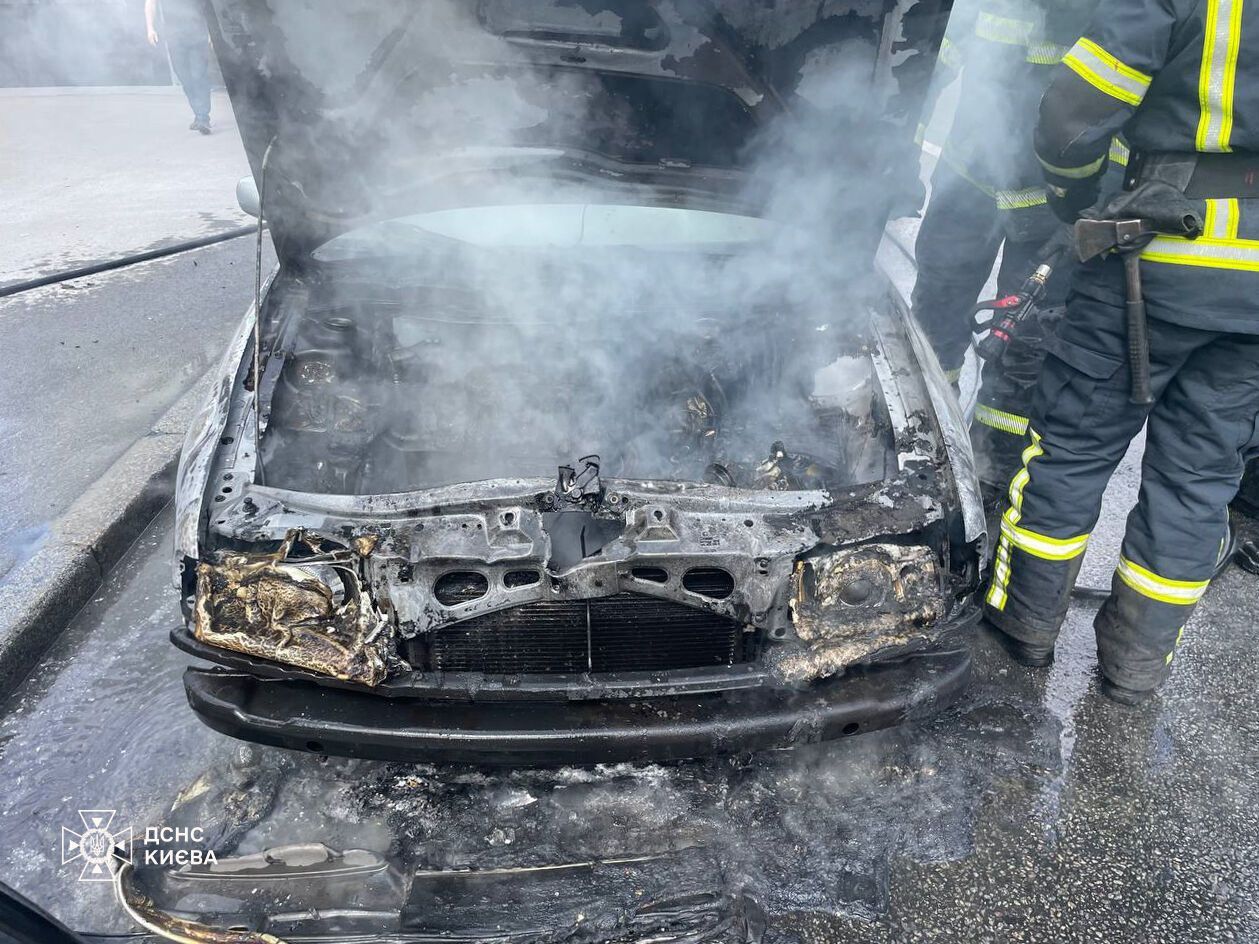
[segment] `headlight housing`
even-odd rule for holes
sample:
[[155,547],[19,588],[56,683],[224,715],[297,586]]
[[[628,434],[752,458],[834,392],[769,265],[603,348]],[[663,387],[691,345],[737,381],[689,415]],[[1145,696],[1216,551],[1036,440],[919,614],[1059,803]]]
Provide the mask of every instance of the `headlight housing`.
[[[206,643],[366,685],[375,685],[384,679],[391,642],[389,619],[376,607],[364,587],[360,551],[290,532],[276,553],[225,553],[215,562],[201,561],[197,569],[194,635]],[[294,546],[300,542],[308,553],[307,557],[294,556]]]
[[926,547],[878,543],[814,554],[797,561],[792,580],[792,616],[797,637],[808,643],[835,641],[869,644],[877,648],[884,636],[889,645],[932,625],[944,615],[944,599],[941,589],[939,564],[933,551]]

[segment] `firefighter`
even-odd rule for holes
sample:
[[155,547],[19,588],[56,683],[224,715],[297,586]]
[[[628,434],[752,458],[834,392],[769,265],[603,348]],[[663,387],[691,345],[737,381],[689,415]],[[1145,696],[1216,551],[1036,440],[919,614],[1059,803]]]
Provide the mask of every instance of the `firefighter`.
[[[1031,145],[1036,109],[1053,69],[1086,25],[1094,0],[982,0],[974,4],[957,4],[938,60],[943,69],[936,79],[960,76],[957,111],[932,178],[932,193],[915,244],[918,273],[911,306],[950,380],[958,378],[971,335],[971,311],[1001,254],[997,283],[1000,296],[1016,291],[1038,263],[1039,251],[1061,225],[1049,210],[1041,173]],[[1039,365],[1035,339],[1043,326],[1029,324],[1011,352],[1006,371],[986,370],[973,433],[980,479],[1000,491],[1018,466],[1027,424],[1027,404]],[[1050,281],[1040,307],[1050,312],[1064,304],[1070,267],[1064,263]],[[1127,155],[1117,148],[1116,160],[1124,161]]]
[[1227,507],[1259,442],[1259,155],[1259,0],[1107,0],[1056,72],[1041,104],[1034,145],[1045,170],[1052,208],[1066,220],[1099,203],[1100,178],[1111,136],[1121,130],[1134,151],[1125,189],[1101,216],[1117,220],[1154,196],[1167,205],[1192,204],[1202,221],[1200,237],[1156,235],[1141,252],[1139,267],[1147,306],[1152,406],[1131,402],[1123,261],[1112,253],[1081,267],[1037,385],[1022,466],[1010,483],[984,614],[1024,664],[1048,665],[1107,481],[1141,426],[1148,423],[1138,504],[1128,517],[1121,555],[1108,597],[1095,618],[1102,691],[1123,703],[1143,701],[1170,673],[1174,651],[1227,543]]

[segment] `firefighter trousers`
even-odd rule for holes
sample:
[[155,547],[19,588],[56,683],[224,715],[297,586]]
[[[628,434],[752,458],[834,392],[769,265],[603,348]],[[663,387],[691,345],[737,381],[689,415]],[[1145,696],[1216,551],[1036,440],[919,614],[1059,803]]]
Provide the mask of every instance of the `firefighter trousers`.
[[1048,354],[1035,392],[1022,465],[1010,483],[985,604],[986,618],[1010,636],[1033,645],[1052,645],[1067,612],[1070,592],[1099,513],[1104,489],[1132,439],[1148,421],[1138,503],[1128,517],[1122,551],[1109,596],[1095,621],[1100,665],[1110,681],[1134,689],[1153,688],[1166,675],[1185,624],[1209,582],[1227,538],[1228,505],[1236,493],[1246,460],[1259,451],[1259,335],[1225,333],[1188,327],[1151,316],[1149,322],[1153,408],[1131,404],[1126,348],[1126,321],[1122,301],[1075,293],[1069,299],[1066,316],[1048,345]]

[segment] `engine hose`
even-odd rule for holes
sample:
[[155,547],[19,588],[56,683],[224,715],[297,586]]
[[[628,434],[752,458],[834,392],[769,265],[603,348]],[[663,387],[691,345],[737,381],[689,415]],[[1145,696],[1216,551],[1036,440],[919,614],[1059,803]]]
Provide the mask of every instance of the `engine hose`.
[[98,274],[194,250],[256,233],[256,225],[249,225],[136,253],[126,255],[93,264],[56,272],[30,279],[0,285],[0,299],[37,288]]

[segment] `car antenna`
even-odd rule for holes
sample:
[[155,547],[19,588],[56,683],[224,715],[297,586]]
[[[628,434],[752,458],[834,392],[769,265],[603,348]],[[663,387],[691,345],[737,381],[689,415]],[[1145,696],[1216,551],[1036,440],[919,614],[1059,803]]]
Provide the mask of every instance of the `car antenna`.
[[259,194],[256,236],[254,309],[255,321],[253,334],[254,426],[255,481],[259,484],[265,484],[265,480],[261,444],[261,406],[260,393],[262,380],[261,369],[261,278],[267,165],[275,142],[274,136],[264,151],[259,172]]

